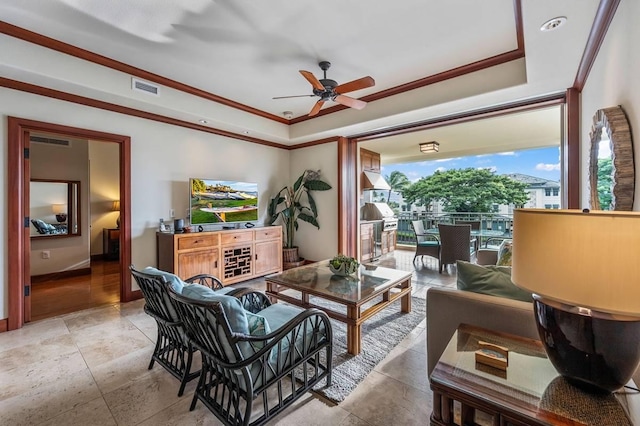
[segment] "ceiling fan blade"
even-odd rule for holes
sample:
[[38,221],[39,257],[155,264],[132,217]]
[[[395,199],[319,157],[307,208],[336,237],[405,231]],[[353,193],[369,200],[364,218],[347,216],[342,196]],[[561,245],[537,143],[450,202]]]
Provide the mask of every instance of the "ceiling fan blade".
[[299,70],[299,71],[311,84],[314,88],[318,90],[323,91],[325,90],[325,88],[320,82],[311,72],[303,70]]
[[307,95],[300,95],[286,96],[274,97],[271,99],[284,99],[289,98],[306,97],[313,97],[317,95],[311,94]]
[[334,100],[336,102],[346,106],[360,110],[364,108],[367,104],[367,102],[356,99],[343,95],[337,95]]
[[316,103],[308,115],[308,116],[312,116],[317,115],[324,103],[324,101],[320,100],[316,102]]
[[373,78],[369,76],[358,79],[336,86],[334,90],[335,92],[340,94],[362,89],[374,86],[375,82]]

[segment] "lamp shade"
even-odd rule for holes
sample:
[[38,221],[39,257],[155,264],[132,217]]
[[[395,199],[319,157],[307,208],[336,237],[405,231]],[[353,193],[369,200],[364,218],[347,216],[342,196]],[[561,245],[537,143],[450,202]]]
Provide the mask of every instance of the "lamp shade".
[[514,213],[512,273],[512,281],[518,286],[548,299],[609,314],[640,316],[640,213],[595,211],[587,213],[577,210],[557,210],[517,209]]
[[114,202],[113,200],[112,209],[110,210],[115,211],[120,211],[120,202],[119,200],[115,200]]
[[66,214],[67,210],[67,205],[65,204],[53,204],[52,206],[52,210],[54,214]]

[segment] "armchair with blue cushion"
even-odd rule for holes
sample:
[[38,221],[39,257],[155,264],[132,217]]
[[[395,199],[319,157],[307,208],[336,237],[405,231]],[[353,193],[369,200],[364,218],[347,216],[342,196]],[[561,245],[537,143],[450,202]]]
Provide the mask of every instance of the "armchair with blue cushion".
[[[155,361],[181,381],[178,396],[182,395],[187,382],[199,376],[199,371],[191,372],[191,367],[194,349],[186,337],[183,325],[173,305],[167,289],[167,282],[184,283],[176,275],[153,268],[148,267],[141,271],[136,270],[132,264],[130,270],[142,292],[145,302],[144,310],[149,315],[154,318],[157,324],[157,336],[156,343],[148,369],[152,369]],[[213,291],[228,292],[236,289],[229,287],[223,288],[222,284],[217,278],[210,275],[197,275],[188,279],[187,283],[199,283],[210,286]]]
[[185,328],[190,342],[202,354],[202,368],[190,410],[194,409],[199,399],[223,423],[229,425],[261,425],[267,422],[324,379],[328,387],[331,383],[332,353],[332,328],[328,316],[322,311],[315,309],[305,309],[283,304],[272,304],[264,294],[245,288],[236,289],[225,294],[197,285],[182,285],[178,282],[170,282],[168,286],[169,294]]
[[424,227],[422,220],[413,220],[412,224],[416,240],[416,252],[413,261],[415,262],[418,256],[430,256],[440,260],[440,255],[441,245],[438,236],[426,233]]

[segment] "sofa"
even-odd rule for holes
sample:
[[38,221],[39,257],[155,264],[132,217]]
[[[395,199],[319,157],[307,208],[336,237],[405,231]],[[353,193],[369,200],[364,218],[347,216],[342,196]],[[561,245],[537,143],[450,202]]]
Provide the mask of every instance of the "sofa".
[[427,372],[429,376],[457,328],[462,323],[534,339],[539,339],[533,309],[533,303],[450,288],[438,287],[430,287],[427,292],[426,302],[427,308]]

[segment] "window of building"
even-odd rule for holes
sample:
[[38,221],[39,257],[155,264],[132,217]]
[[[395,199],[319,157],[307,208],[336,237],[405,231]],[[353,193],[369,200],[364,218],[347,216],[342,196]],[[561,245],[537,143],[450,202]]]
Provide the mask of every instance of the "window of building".
[[544,208],[547,209],[551,209],[552,207],[552,205],[550,204],[545,204]]
[[545,191],[545,196],[551,196],[551,188],[546,188]]
[[553,209],[558,209],[560,208],[559,204],[553,204],[553,208],[552,206]]
[[559,189],[557,188],[553,188],[553,196],[558,196],[559,194]]

